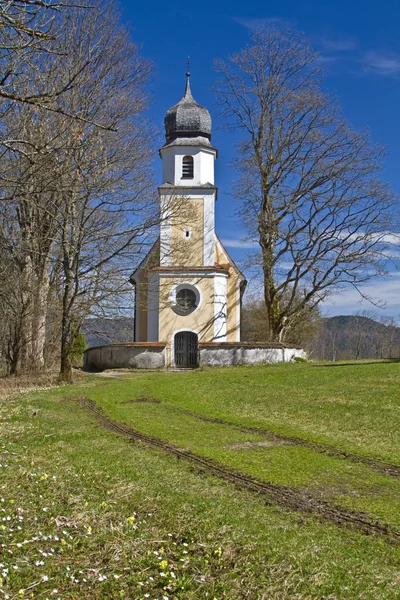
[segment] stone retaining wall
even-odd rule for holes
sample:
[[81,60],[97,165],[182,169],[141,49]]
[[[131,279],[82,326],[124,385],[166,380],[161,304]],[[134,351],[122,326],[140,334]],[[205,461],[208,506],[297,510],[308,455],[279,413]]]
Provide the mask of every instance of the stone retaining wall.
[[[238,343],[199,343],[199,366],[229,366],[267,364],[283,362],[289,362],[296,357],[307,358],[304,350],[298,347],[281,344],[256,344],[245,342]],[[89,371],[100,371],[108,369],[126,368],[143,369],[160,369],[171,365],[167,365],[167,343],[144,342],[141,343],[113,344],[87,349],[84,355],[84,370]]]
[[209,344],[199,344],[200,352],[200,364],[207,366],[229,366],[246,365],[269,364],[283,362],[289,362],[297,357],[306,359],[306,352],[301,348],[279,344],[275,345],[265,344],[237,343],[223,343],[219,344],[211,343]]
[[89,371],[102,371],[108,369],[123,368],[146,369],[158,369],[166,366],[166,343],[149,343],[113,344],[91,348],[85,351],[84,356],[84,370]]

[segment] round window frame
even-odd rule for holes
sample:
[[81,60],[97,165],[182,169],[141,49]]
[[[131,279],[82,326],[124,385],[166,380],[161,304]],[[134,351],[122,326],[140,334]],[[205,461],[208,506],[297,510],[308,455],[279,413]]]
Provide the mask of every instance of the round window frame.
[[[184,316],[188,316],[193,314],[199,307],[201,303],[202,298],[200,290],[196,286],[191,283],[187,282],[183,282],[173,287],[170,294],[170,301],[172,308],[177,315]],[[188,289],[194,292],[196,299],[196,303],[194,307],[189,311],[185,311],[180,308],[177,303],[176,296],[177,298],[177,293],[184,289]]]

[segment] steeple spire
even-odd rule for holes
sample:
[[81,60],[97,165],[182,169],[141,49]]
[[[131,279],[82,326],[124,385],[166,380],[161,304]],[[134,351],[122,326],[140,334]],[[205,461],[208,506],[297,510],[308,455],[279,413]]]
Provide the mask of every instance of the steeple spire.
[[193,102],[193,98],[191,93],[190,82],[190,73],[186,73],[186,83],[184,96],[183,100],[192,100]]
[[204,144],[206,140],[211,140],[211,118],[208,110],[197,103],[193,98],[190,87],[190,61],[188,60],[186,76],[186,84],[183,98],[175,105],[167,111],[164,121],[166,133],[166,141],[171,142],[176,139],[199,138],[199,143]]
[[193,100],[190,87],[190,74],[191,76],[190,69],[190,57],[188,57],[187,66],[186,64],[187,69],[186,76],[186,84],[184,96],[184,99]]

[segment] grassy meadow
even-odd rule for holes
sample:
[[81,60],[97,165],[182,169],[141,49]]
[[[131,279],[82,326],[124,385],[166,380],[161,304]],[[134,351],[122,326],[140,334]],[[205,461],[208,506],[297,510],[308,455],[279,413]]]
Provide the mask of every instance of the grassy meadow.
[[154,373],[139,372],[119,373],[119,377],[82,374],[74,385],[4,393],[0,405],[0,598],[102,599],[319,600],[355,599],[388,600],[400,598],[400,435],[400,362],[314,363]]

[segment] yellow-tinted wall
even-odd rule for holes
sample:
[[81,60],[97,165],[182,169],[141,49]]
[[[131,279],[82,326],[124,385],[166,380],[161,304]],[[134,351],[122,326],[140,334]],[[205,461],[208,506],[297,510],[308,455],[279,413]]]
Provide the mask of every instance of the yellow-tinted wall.
[[[203,264],[204,246],[204,200],[201,198],[197,199],[189,198],[181,198],[172,200],[171,233],[171,266],[200,266]],[[185,229],[191,229],[191,238],[188,239],[184,237]]]
[[237,333],[240,328],[240,298],[237,289],[239,277],[238,273],[232,266],[228,258],[223,251],[218,241],[215,245],[215,251],[216,263],[228,271],[229,275],[227,283],[227,342],[233,342],[237,341]]
[[[214,305],[213,301],[214,291],[214,282],[213,277],[198,278],[172,277],[162,277],[161,275],[159,292],[160,296],[159,337],[159,341],[164,341],[170,344],[174,333],[178,330],[193,330],[199,334],[199,341],[212,341],[214,333]],[[170,295],[173,288],[177,285],[183,283],[189,283],[196,286],[200,290],[201,296],[201,303],[191,314],[183,316],[176,313],[171,306]]]
[[139,310],[136,313],[137,318],[139,318],[139,334],[138,339],[135,340],[138,342],[142,342],[147,341],[147,325],[148,303],[148,282],[147,273],[143,272],[136,284],[136,293],[138,297],[136,301],[136,305]]

